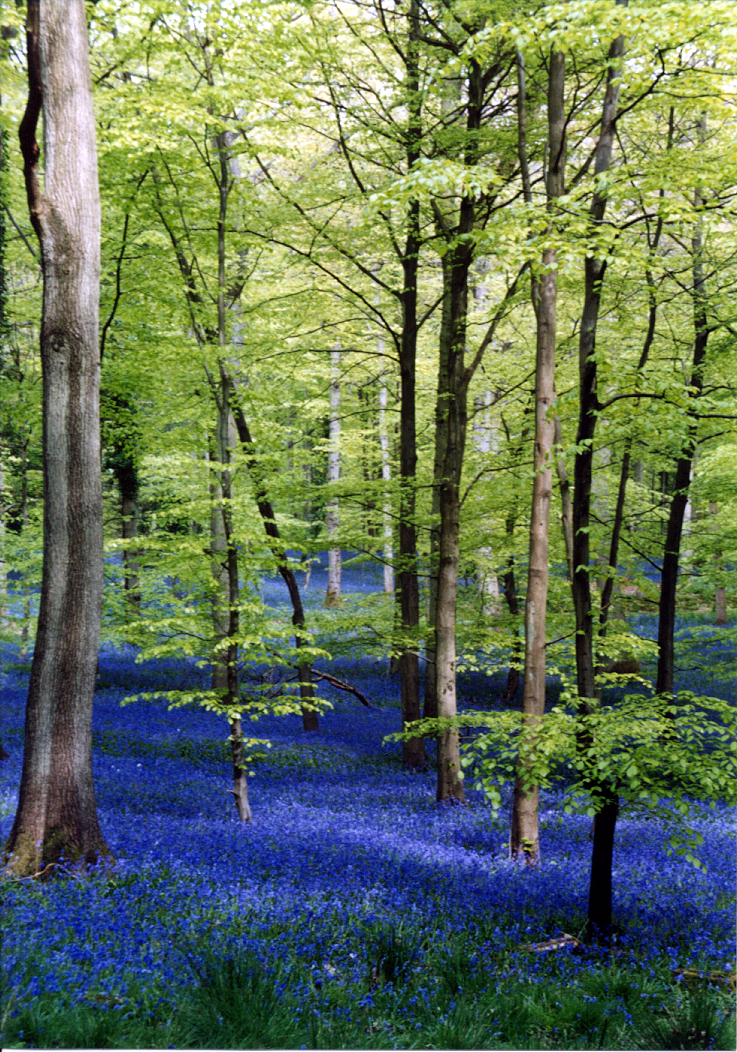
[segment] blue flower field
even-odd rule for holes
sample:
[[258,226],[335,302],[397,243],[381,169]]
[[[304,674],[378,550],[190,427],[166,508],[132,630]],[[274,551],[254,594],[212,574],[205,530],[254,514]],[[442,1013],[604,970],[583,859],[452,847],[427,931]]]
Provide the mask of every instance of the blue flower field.
[[[364,692],[372,708],[321,683],[320,695],[332,703],[317,734],[305,735],[298,717],[263,717],[247,731],[272,743],[253,758],[250,791],[255,821],[240,826],[229,792],[228,725],[215,715],[191,707],[168,712],[163,701],[120,702],[134,692],[197,687],[206,673],[188,661],[135,664],[133,652],[108,648],[101,655],[95,715],[95,773],[101,825],[116,863],[87,879],[71,876],[39,886],[31,880],[2,884],[2,1043],[4,1047],[432,1048],[733,1048],[730,983],[735,979],[735,816],[724,808],[694,810],[693,822],[703,834],[704,872],[667,853],[667,830],[644,813],[622,813],[617,832],[614,909],[619,935],[611,948],[530,949],[564,933],[579,934],[585,915],[591,845],[589,818],[563,815],[560,790],[543,797],[543,864],[530,869],[507,858],[508,811],[495,816],[473,790],[467,806],[439,807],[434,801],[434,774],[402,771],[399,745],[383,739],[399,729],[398,683],[378,658],[343,658],[329,669]],[[11,757],[0,765],[0,832],[6,838],[12,822],[20,777],[27,668],[8,647],[2,653],[0,739]],[[468,676],[462,683],[469,705],[483,688],[495,698],[500,684]]]

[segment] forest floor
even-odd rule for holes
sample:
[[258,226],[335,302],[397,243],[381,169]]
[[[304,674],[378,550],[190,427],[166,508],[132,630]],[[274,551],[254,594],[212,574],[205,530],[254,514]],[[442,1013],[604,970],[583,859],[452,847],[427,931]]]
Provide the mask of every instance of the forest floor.
[[[474,790],[466,806],[438,806],[434,800],[434,774],[403,771],[398,744],[383,739],[399,729],[398,683],[377,659],[343,659],[329,669],[365,693],[372,708],[321,683],[320,694],[333,703],[316,733],[305,735],[298,716],[262,717],[245,729],[272,744],[251,762],[252,823],[240,825],[230,796],[227,723],[192,706],[168,712],[164,701],[120,702],[131,693],[199,687],[204,673],[186,660],[137,664],[131,651],[107,649],[101,655],[95,715],[94,764],[100,820],[115,863],[85,880],[71,876],[46,883],[2,882],[0,1043],[4,1047],[419,1049],[734,1048],[735,822],[730,810],[693,808],[693,823],[704,835],[702,871],[667,853],[668,830],[645,813],[624,812],[618,823],[614,866],[616,938],[609,948],[533,948],[564,933],[578,936],[585,920],[591,820],[562,812],[562,789],[542,795],[542,862],[532,869],[508,860],[508,809],[495,816]],[[6,837],[12,823],[21,771],[23,715],[28,668],[8,646],[0,655],[0,738],[11,757],[0,765],[0,836]],[[477,677],[461,681],[468,696],[479,693]]]

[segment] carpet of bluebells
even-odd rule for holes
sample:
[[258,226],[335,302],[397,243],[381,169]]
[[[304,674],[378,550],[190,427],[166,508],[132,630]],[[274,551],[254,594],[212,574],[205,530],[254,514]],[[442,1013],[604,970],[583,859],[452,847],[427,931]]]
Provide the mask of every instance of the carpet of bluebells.
[[[378,987],[375,967],[383,940],[405,939],[404,953],[421,972],[425,955],[462,942],[471,968],[486,971],[486,984],[502,992],[557,981],[572,988],[601,965],[600,952],[532,954],[523,947],[583,927],[591,846],[589,819],[564,815],[555,792],[542,798],[542,864],[532,869],[507,859],[508,812],[495,816],[473,790],[467,806],[438,806],[434,800],[434,775],[402,770],[399,744],[382,741],[399,727],[398,683],[379,658],[341,658],[330,670],[364,691],[372,708],[321,683],[320,694],[333,703],[316,733],[304,735],[299,717],[263,717],[248,730],[272,744],[251,762],[252,824],[239,825],[229,790],[227,725],[214,714],[191,708],[168,711],[163,701],[120,702],[132,692],[197,687],[207,673],[188,660],[135,664],[133,652],[110,647],[101,652],[94,718],[94,767],[100,823],[116,864],[105,876],[3,886],[2,957],[6,1011],[16,1011],[43,991],[67,1005],[94,1004],[123,1012],[130,1003],[164,1015],[189,995],[202,954],[243,955],[276,970],[279,961],[301,960],[304,990],[291,989],[296,1012],[317,1013],[331,986],[344,988],[343,1013],[368,1014],[393,985]],[[719,806],[693,812],[694,823],[703,832],[705,873],[668,854],[666,832],[645,814],[623,813],[618,825],[614,869],[618,958],[632,974],[663,974],[663,968],[720,971],[734,969],[735,816]],[[20,773],[27,670],[8,646],[0,653],[0,739],[11,757],[0,765],[0,836],[6,839],[14,816]],[[489,704],[500,691],[500,682],[470,675],[461,681],[463,705]],[[431,972],[401,1007],[409,1033],[423,1006],[439,996]],[[722,655],[717,644],[706,666],[717,673]],[[494,1022],[489,1020],[487,1047],[494,1047]]]

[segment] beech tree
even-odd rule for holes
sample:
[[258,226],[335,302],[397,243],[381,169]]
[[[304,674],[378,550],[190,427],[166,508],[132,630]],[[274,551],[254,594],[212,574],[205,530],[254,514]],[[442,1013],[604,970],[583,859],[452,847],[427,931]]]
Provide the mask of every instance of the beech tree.
[[[552,479],[552,456],[554,439],[555,363],[557,313],[557,251],[553,244],[543,250],[540,271],[532,277],[532,296],[536,320],[537,344],[535,379],[535,423],[533,488],[530,527],[528,580],[525,608],[525,659],[522,708],[523,720],[531,733],[529,748],[534,750],[536,728],[543,718],[545,709],[547,602],[549,569],[549,531]],[[547,205],[553,215],[557,200],[564,194],[567,153],[565,107],[565,53],[552,47],[548,62],[547,110],[548,118],[548,162],[546,182]],[[521,749],[513,799],[509,850],[514,858],[524,854],[530,862],[539,857],[538,807],[539,787],[529,783],[525,772],[531,757]],[[527,120],[523,56],[518,55],[518,142],[525,197],[532,200],[527,162],[526,124]],[[554,217],[549,230],[553,234]]]
[[[28,102],[20,133],[30,216],[41,246],[44,287],[41,344],[43,370],[44,460],[44,561],[40,613],[27,702],[24,759],[17,813],[5,851],[7,867],[16,875],[45,874],[61,863],[92,863],[109,854],[98,822],[92,774],[92,708],[101,615],[103,574],[99,420],[99,371],[98,324],[100,256],[100,207],[97,176],[96,140],[84,2],[78,0],[29,0],[27,14]],[[35,135],[39,114],[43,113],[43,188],[39,174],[41,154]]]

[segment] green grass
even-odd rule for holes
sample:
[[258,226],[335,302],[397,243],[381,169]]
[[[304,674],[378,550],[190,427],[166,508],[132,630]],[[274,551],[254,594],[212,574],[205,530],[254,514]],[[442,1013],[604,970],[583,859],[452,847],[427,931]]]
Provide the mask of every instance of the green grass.
[[[581,971],[575,984],[548,971],[545,982],[509,981],[510,947],[473,949],[465,933],[449,944],[434,945],[432,933],[423,935],[400,925],[395,929],[380,927],[369,933],[372,966],[360,981],[365,995],[357,1003],[354,979],[346,978],[326,960],[308,963],[297,956],[263,961],[245,946],[241,955],[221,957],[209,942],[191,947],[188,957],[193,977],[186,996],[175,1004],[153,985],[121,995],[88,993],[86,1001],[65,1007],[57,994],[41,994],[15,1012],[12,996],[2,998],[4,1047],[103,1048],[183,1048],[480,1049],[734,1049],[735,1035],[731,994],[715,988],[674,986],[668,973],[635,972],[616,962]],[[496,973],[508,975],[505,984],[495,980]]]

